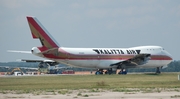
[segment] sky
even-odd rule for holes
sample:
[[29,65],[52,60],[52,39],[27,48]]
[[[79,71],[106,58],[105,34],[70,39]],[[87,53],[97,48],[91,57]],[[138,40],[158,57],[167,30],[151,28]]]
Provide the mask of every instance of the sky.
[[180,0],[0,0],[0,62],[7,62],[16,61],[19,59],[42,59],[38,57],[31,54],[13,53],[7,52],[7,50],[17,50],[30,51],[32,47],[37,46],[41,46],[39,40],[33,39],[27,22],[26,16],[36,16],[37,18],[56,40],[60,45],[60,46],[67,47],[93,48],[97,47],[110,48],[125,48],[138,46],[151,45],[156,45],[161,46],[171,54],[174,60],[180,60],[180,44],[179,46],[180,38]]

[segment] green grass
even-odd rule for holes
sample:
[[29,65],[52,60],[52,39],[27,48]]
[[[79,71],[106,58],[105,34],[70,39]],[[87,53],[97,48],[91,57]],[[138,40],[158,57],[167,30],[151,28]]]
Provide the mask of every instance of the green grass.
[[104,89],[117,89],[118,91],[118,88],[153,88],[180,88],[180,81],[177,80],[177,74],[175,73],[165,73],[158,75],[144,74],[140,74],[116,75],[79,75],[55,76],[33,76],[27,77],[23,76],[19,77],[1,77],[0,80],[0,90],[24,90],[25,93],[27,93],[38,90],[52,90],[70,89],[74,90],[83,89],[95,89],[99,88]]

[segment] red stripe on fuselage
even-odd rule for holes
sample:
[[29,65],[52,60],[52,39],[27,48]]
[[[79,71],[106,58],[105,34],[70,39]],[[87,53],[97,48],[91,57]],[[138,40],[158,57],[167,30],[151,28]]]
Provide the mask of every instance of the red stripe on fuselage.
[[[76,59],[76,57],[72,58],[70,57],[68,58],[56,56],[52,54],[43,54],[46,58],[57,59],[62,59],[75,60],[127,60],[133,58],[133,56],[129,58],[120,58],[122,57],[114,58],[107,58],[109,57],[105,58],[98,58],[98,55],[97,58],[86,58],[88,57],[84,58],[83,57],[81,58],[77,57]],[[160,57],[156,55],[157,56],[151,56],[153,57],[149,60],[172,60],[172,58],[167,56],[160,56]]]

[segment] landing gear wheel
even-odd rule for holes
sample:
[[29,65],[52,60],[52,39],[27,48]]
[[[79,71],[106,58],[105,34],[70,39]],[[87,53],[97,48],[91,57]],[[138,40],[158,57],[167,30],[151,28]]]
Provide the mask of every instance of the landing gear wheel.
[[103,73],[103,69],[98,69],[95,74],[96,75],[104,74]]
[[121,69],[121,70],[118,74],[126,75],[127,73],[126,69]]
[[95,75],[99,75],[100,73],[101,72],[97,71],[96,70]]

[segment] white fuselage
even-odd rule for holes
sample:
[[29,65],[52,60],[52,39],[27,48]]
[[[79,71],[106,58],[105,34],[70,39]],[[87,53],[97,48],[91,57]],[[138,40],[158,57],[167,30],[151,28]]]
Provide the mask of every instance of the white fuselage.
[[[114,63],[118,63],[119,62],[124,61],[131,58],[135,56],[135,55],[147,53],[145,54],[151,54],[150,60],[145,64],[136,66],[134,67],[126,67],[129,68],[148,68],[159,67],[164,66],[168,64],[172,61],[171,55],[165,50],[162,47],[158,46],[138,46],[140,47],[124,48],[66,48],[62,47],[58,49],[59,51],[59,53],[56,53],[55,52],[54,56],[50,56],[40,53],[32,53],[38,56],[50,59],[60,63],[66,64],[77,67],[92,68],[112,68],[110,65]],[[62,52],[66,54],[62,57],[54,57],[56,56],[55,54],[57,54],[60,56],[61,56]]]

